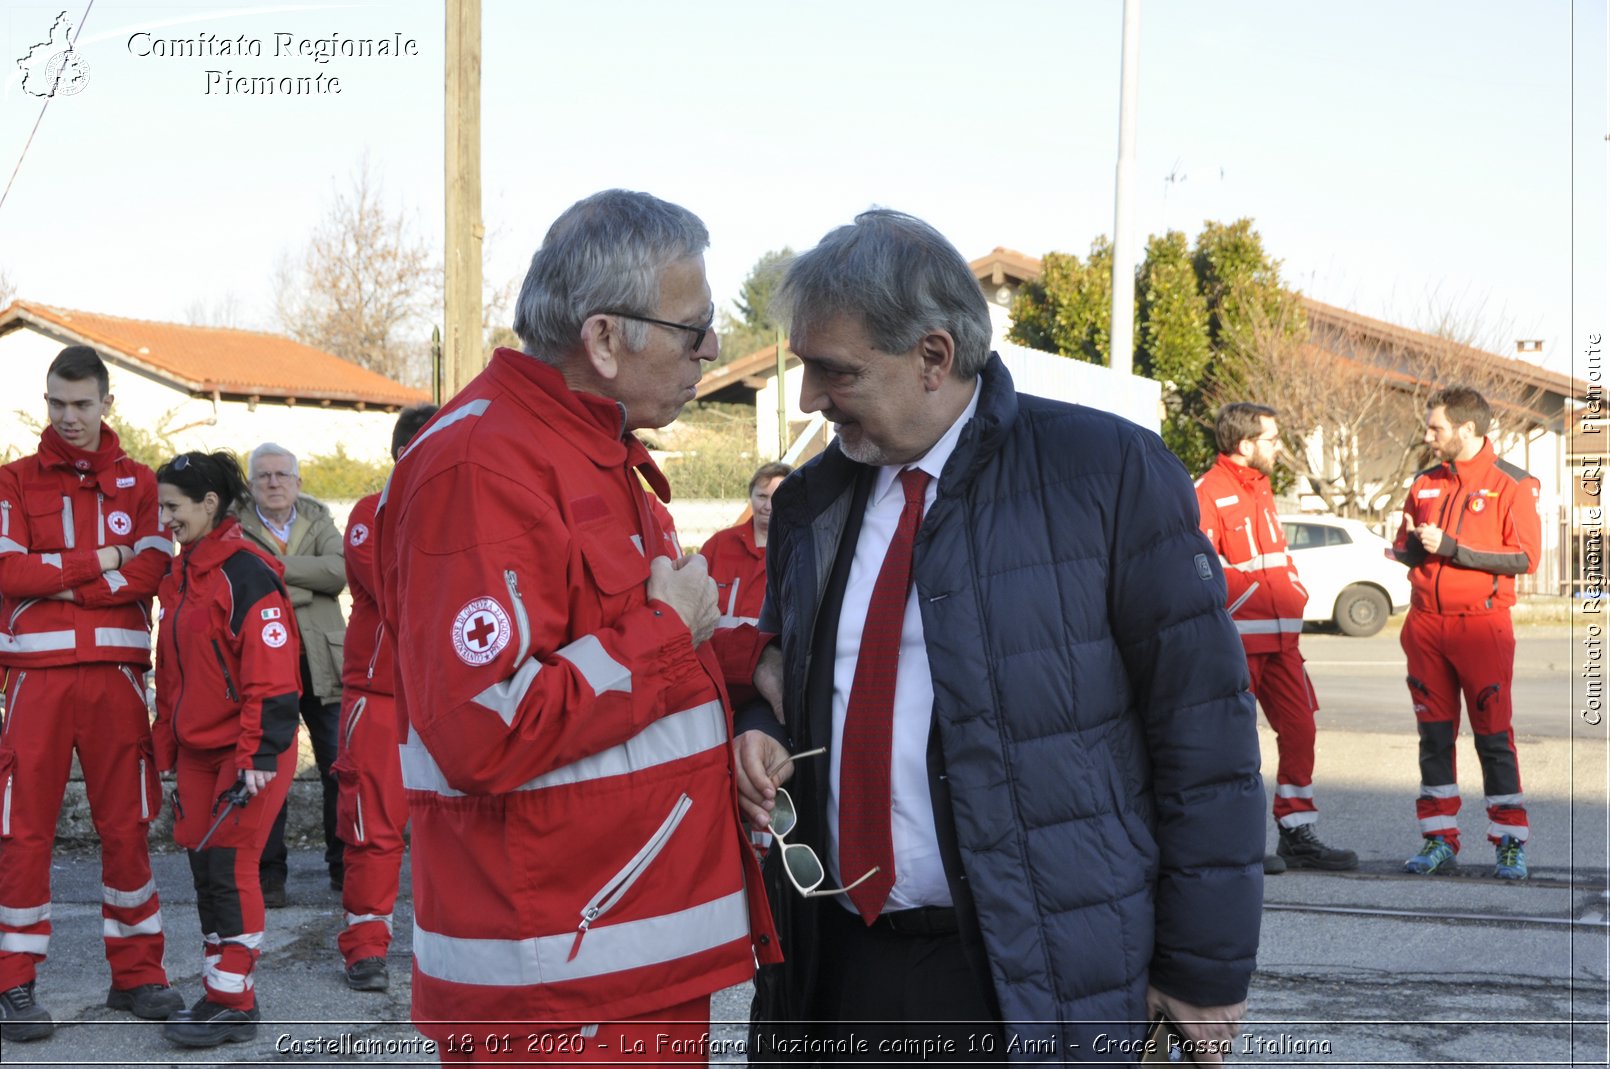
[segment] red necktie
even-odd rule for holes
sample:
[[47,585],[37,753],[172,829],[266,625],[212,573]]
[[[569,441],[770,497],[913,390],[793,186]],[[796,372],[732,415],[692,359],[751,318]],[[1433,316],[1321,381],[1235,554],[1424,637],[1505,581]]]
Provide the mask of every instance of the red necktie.
[[868,926],[877,918],[896,880],[891,831],[891,744],[895,689],[905,611],[910,589],[914,537],[922,519],[925,489],[931,476],[919,469],[905,469],[899,474],[906,500],[871,596],[845,719],[840,768],[839,875],[848,884],[875,867],[879,872],[847,893]]

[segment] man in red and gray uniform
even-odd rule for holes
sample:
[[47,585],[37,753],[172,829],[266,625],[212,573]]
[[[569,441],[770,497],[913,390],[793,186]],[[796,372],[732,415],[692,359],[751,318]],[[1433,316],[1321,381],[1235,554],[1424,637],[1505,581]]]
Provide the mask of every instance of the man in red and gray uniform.
[[[342,681],[343,700],[338,755],[333,765],[339,787],[338,824],[345,866],[342,896],[346,925],[338,937],[348,986],[355,990],[384,991],[390,987],[386,956],[392,937],[392,910],[398,893],[407,811],[397,747],[407,730],[399,731],[394,693],[394,646],[382,627],[376,597],[373,530],[380,494],[360,498],[348,515],[344,560],[352,607],[347,626]],[[422,404],[403,409],[394,428],[390,450],[394,459],[437,410],[434,404]]]
[[1476,390],[1455,385],[1437,392],[1428,400],[1425,441],[1441,463],[1420,473],[1411,485],[1393,550],[1397,559],[1410,566],[1411,606],[1400,638],[1407,658],[1408,685],[1419,729],[1421,788],[1416,808],[1423,840],[1421,851],[1405,863],[1405,871],[1428,875],[1452,866],[1460,844],[1456,818],[1460,805],[1455,766],[1455,743],[1463,694],[1483,775],[1489,839],[1496,848],[1495,877],[1524,880],[1528,874],[1524,849],[1529,833],[1512,727],[1512,684],[1515,643],[1509,609],[1515,602],[1515,576],[1535,571],[1541,544],[1538,479],[1497,457],[1486,435],[1491,423],[1491,407]]
[[1312,782],[1315,754],[1317,701],[1298,646],[1308,595],[1300,582],[1277,514],[1270,482],[1281,443],[1276,409],[1261,405],[1237,402],[1222,407],[1216,418],[1217,461],[1196,483],[1201,527],[1218,552],[1228,586],[1228,606],[1246,652],[1252,690],[1277,738],[1278,764],[1273,809],[1279,836],[1277,854],[1265,858],[1265,872],[1273,874],[1292,867],[1347,871],[1358,865],[1354,851],[1327,847],[1314,830],[1318,817]]
[[[577,203],[554,222],[523,283],[514,326],[524,351],[504,349],[426,425],[400,458],[380,502],[376,533],[381,621],[396,643],[396,700],[409,725],[400,756],[413,833],[413,1018],[449,1061],[705,1060],[711,993],[752,977],[755,960],[780,960],[759,871],[740,827],[731,754],[731,716],[710,639],[718,619],[715,586],[699,556],[674,557],[674,534],[648,502],[643,482],[668,501],[666,481],[632,430],[665,426],[694,398],[702,364],[718,353],[703,255],[709,235],[691,212],[644,194],[610,190]],[[466,1042],[462,1021],[531,1021],[497,1050]]]
[[102,932],[113,981],[106,1005],[149,1019],[164,1019],[184,1001],[167,983],[160,907],[147,850],[147,828],[161,801],[145,696],[145,674],[150,665],[150,602],[172,554],[171,538],[158,524],[155,481],[151,470],[129,459],[103,418],[112,403],[107,368],[93,349],[76,345],[60,352],[46,374],[48,420],[38,452],[0,468],[0,666],[5,672],[6,715],[0,741],[0,1038],[11,1042],[49,1036],[54,1022],[34,997],[35,971],[46,958],[51,932],[50,862],[58,816],[75,749],[102,849]]

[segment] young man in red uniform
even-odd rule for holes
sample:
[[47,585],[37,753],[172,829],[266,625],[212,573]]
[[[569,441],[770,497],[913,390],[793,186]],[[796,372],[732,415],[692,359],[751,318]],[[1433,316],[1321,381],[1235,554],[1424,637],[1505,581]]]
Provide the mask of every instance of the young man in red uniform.
[[[397,746],[407,732],[399,730],[394,695],[394,646],[383,630],[377,606],[373,532],[379,493],[360,498],[350,513],[346,530],[345,569],[352,602],[344,649],[343,702],[338,754],[334,766],[339,788],[338,827],[344,846],[345,875],[342,892],[345,926],[338,937],[348,986],[355,990],[384,991],[390,986],[386,957],[392,937],[392,911],[398,891],[407,812]],[[434,404],[422,404],[403,409],[395,425],[390,447],[394,460],[437,410]]]
[[1327,847],[1314,831],[1318,816],[1312,784],[1318,703],[1298,645],[1308,596],[1297,575],[1277,513],[1270,482],[1281,443],[1275,408],[1239,402],[1224,406],[1217,415],[1215,431],[1219,455],[1214,465],[1196,483],[1201,527],[1218,553],[1228,586],[1228,607],[1245,649],[1253,692],[1278,740],[1277,787],[1272,808],[1280,836],[1276,855],[1265,859],[1265,873],[1279,873],[1290,867],[1347,870],[1357,866],[1354,851]]
[[[710,640],[718,615],[714,585],[698,555],[675,558],[672,534],[648,503],[644,482],[664,501],[670,489],[633,430],[667,425],[694,396],[703,363],[717,356],[703,258],[708,231],[689,211],[641,193],[610,190],[578,202],[553,224],[524,281],[513,325],[524,350],[504,349],[431,420],[400,458],[380,502],[375,532],[382,622],[396,644],[396,701],[409,726],[400,754],[412,830],[414,1019],[447,1061],[706,1060],[710,994],[752,977],[755,961],[779,958],[758,868],[741,831],[731,761],[731,714]],[[512,1038],[487,1050],[485,1022],[497,1021]]]
[[1400,637],[1407,661],[1409,691],[1419,728],[1421,790],[1415,806],[1424,842],[1419,853],[1405,862],[1405,871],[1425,875],[1451,868],[1460,845],[1456,816],[1461,806],[1455,767],[1455,745],[1462,693],[1483,774],[1489,840],[1496,848],[1495,877],[1524,880],[1528,874],[1524,849],[1529,833],[1512,727],[1512,681],[1515,643],[1509,609],[1515,602],[1515,576],[1535,571],[1541,544],[1538,479],[1497,457],[1486,435],[1491,423],[1491,407],[1476,390],[1455,385],[1437,392],[1428,402],[1425,441],[1441,463],[1420,473],[1410,487],[1393,551],[1410,569],[1412,603]]
[[112,403],[107,368],[92,348],[77,345],[62,350],[46,373],[48,420],[38,452],[0,468],[0,667],[6,675],[6,716],[0,740],[0,1037],[7,1041],[41,1039],[54,1030],[50,1015],[34,998],[35,970],[45,960],[51,933],[50,863],[58,814],[76,749],[102,852],[102,913],[106,955],[113,975],[107,1006],[160,1020],[183,1005],[164,974],[162,920],[147,849],[147,828],[161,806],[145,694],[145,674],[150,665],[150,603],[172,554],[172,541],[158,523],[154,474],[125,455],[116,434],[102,421]]

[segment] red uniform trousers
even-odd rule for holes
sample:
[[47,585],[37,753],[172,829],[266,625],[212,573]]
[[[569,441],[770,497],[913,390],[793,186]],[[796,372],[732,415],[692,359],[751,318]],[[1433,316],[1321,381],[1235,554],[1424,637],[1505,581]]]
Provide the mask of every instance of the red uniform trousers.
[[255,1007],[254,970],[263,938],[265,914],[258,871],[260,857],[274,819],[287,797],[296,768],[297,747],[294,733],[290,746],[278,757],[275,777],[243,807],[231,808],[202,850],[195,849],[224,809],[217,805],[219,796],[235,786],[240,776],[234,747],[210,751],[178,749],[174,841],[188,849],[204,945],[203,986],[205,996],[215,1004],[245,1010]]
[[1443,615],[1410,608],[1400,639],[1407,661],[1407,681],[1419,731],[1421,790],[1415,806],[1422,836],[1443,836],[1456,853],[1460,848],[1456,818],[1460,807],[1455,747],[1462,692],[1483,774],[1489,840],[1495,844],[1506,835],[1525,842],[1529,833],[1512,727],[1512,684],[1515,641],[1509,612],[1469,615]]
[[467,1025],[438,1046],[441,1064],[576,1063],[605,1063],[638,1065],[703,1064],[710,1062],[710,995],[643,1016],[582,1027],[573,1024],[565,1028],[512,1027],[513,1022]]
[[366,957],[385,957],[392,937],[392,912],[398,890],[408,812],[399,759],[395,697],[361,691],[349,685],[344,690],[339,752],[334,767],[339,787],[337,830],[346,847],[342,898],[346,924],[337,942],[347,966]]
[[29,982],[46,956],[51,932],[50,865],[58,817],[75,748],[78,752],[94,826],[101,841],[103,935],[114,986],[121,988],[168,983],[163,967],[164,942],[159,903],[147,849],[148,824],[160,809],[161,791],[153,757],[143,673],[107,662],[65,666],[8,669],[5,729],[0,738],[0,991]]
[[1271,728],[1277,735],[1277,788],[1272,807],[1273,816],[1280,827],[1293,828],[1318,821],[1312,782],[1315,754],[1317,701],[1299,649],[1293,646],[1273,652],[1247,654],[1252,690]]

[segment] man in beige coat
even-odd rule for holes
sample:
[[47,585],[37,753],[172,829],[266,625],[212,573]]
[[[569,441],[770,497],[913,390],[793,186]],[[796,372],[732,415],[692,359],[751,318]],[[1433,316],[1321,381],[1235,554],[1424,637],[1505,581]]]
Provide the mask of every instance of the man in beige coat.
[[[346,626],[337,597],[345,586],[344,541],[326,505],[302,493],[297,457],[286,448],[266,441],[251,452],[248,471],[253,502],[238,509],[236,514],[245,532],[280,559],[302,640],[302,691],[300,711],[308,730],[322,786],[325,853],[332,889],[340,890],[343,880],[343,844],[336,833],[337,784],[330,769],[336,757],[341,691],[342,653]],[[286,815],[283,807],[276,819],[260,861],[260,874],[265,905],[273,908],[286,905],[287,854],[284,839]]]

